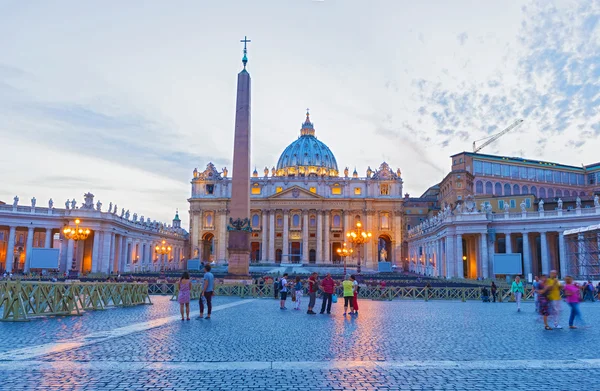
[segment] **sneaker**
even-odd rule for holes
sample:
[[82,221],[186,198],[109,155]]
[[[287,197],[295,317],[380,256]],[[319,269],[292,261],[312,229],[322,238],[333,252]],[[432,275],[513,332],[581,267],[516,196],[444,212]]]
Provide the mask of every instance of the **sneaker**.
[[563,327],[559,325],[555,325],[554,328],[557,329],[562,329]]
[[324,314],[324,311],[321,311],[320,314]]
[[577,329],[577,327],[575,326],[569,326],[570,329]]
[[209,320],[212,318],[209,316],[208,316],[203,319]]
[[[346,312],[345,313],[344,311],[343,316],[346,316]],[[183,319],[182,318],[182,320],[183,320]]]
[[331,312],[327,312],[327,314],[331,314]]
[[200,320],[204,319],[202,313],[200,316],[195,319]]
[[312,315],[316,315],[316,312],[312,311],[310,311],[309,314]]
[[520,312],[521,310],[522,309],[518,308],[517,312]]

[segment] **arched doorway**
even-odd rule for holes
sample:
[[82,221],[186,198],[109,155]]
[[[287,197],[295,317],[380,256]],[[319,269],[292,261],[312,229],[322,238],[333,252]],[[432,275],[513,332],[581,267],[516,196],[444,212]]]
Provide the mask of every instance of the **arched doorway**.
[[201,261],[205,261],[212,262],[214,261],[214,235],[211,233],[207,233],[203,236],[202,240]]
[[282,250],[280,249],[276,249],[275,254],[275,259],[276,263],[281,263],[282,261]]
[[257,262],[260,260],[261,256],[260,246],[260,242],[251,242],[251,261],[253,262]]
[[378,239],[378,262],[391,262],[392,258],[392,254],[391,241],[390,237],[386,235],[380,235]]

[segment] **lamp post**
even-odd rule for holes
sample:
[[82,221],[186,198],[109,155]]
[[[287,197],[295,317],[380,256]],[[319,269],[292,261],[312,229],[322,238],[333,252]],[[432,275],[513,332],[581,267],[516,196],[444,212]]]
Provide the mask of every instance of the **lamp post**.
[[347,247],[347,243],[343,242],[343,247],[337,249],[337,252],[339,256],[343,258],[344,262],[344,276],[346,275],[346,271],[347,267],[346,261],[347,257],[353,253],[353,249]]
[[[165,255],[170,253],[171,251],[171,246],[167,244],[165,240],[162,240],[161,244],[155,246],[155,251],[156,253],[164,256]],[[163,272],[165,268],[165,267],[163,264]]]
[[372,236],[372,232],[365,231],[362,229],[362,225],[360,221],[357,221],[355,229],[351,230],[346,233],[347,240],[351,243],[358,248],[358,256],[357,273],[361,273],[361,257],[360,246],[365,244],[369,242]]
[[[68,225],[64,227],[63,232],[64,237],[68,240],[72,240],[76,242],[79,241],[83,241],[87,239],[90,233],[90,228],[84,228],[80,227],[81,219],[75,219],[75,228],[70,227]],[[76,270],[75,258],[72,262],[71,270]]]

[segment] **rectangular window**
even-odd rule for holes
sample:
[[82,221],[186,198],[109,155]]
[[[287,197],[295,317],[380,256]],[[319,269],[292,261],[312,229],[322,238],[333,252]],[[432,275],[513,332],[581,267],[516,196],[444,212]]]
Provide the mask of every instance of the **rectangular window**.
[[206,188],[206,194],[211,195],[214,193],[214,185],[212,184],[207,184],[205,190]]
[[534,168],[529,168],[531,167],[527,168],[527,178],[530,180],[535,180],[536,178],[536,169]]
[[361,189],[360,187],[356,187],[354,190],[354,194],[357,195],[361,195]]
[[457,200],[462,200],[462,196],[460,195],[458,195],[457,198]]
[[585,179],[584,174],[577,174],[578,180],[578,185],[585,185]]
[[380,195],[389,195],[389,185],[387,184],[381,184],[380,187]]
[[592,185],[595,184],[595,174],[588,174],[588,184]]
[[498,163],[493,163],[492,166],[492,171],[494,176],[500,176],[501,174],[501,165]]
[[537,174],[537,181],[544,181],[545,178],[545,174],[543,169],[538,169],[536,170]]
[[578,174],[572,173],[569,174],[570,184],[573,185],[577,185],[577,175]]
[[276,193],[280,193],[282,191],[282,187],[278,186],[277,188],[276,186]]
[[530,198],[526,198],[525,200],[525,204],[527,208],[531,208],[531,200]]
[[511,166],[511,178],[518,179],[519,177],[519,168],[520,167],[512,165],[514,166]]
[[462,182],[458,182],[457,184],[457,188],[462,188]]
[[491,175],[492,173],[492,164],[489,162],[484,162],[483,164],[484,174],[487,175]]
[[255,186],[257,187],[252,187],[251,192],[251,194],[256,195],[260,195],[261,193],[261,187],[259,186]]
[[544,170],[545,172],[545,181],[548,182],[552,182],[553,180],[553,172],[550,170]]
[[516,201],[513,199],[511,199],[510,202],[510,208],[512,208],[512,209],[516,208]]
[[478,160],[474,160],[473,164],[474,166],[474,173],[477,174],[482,174],[483,172],[483,167],[482,162]]
[[502,176],[505,177],[510,177],[510,166],[508,165],[502,164],[501,167]]
[[501,210],[505,209],[504,208],[504,202],[503,200],[499,200],[498,203],[498,208]]
[[559,171],[554,171],[554,183],[561,183],[561,172]]
[[310,187],[309,190],[311,193],[316,193],[316,187]]
[[526,167],[519,167],[519,177],[522,179],[527,179],[527,171]]
[[562,172],[561,175],[562,181],[560,181],[564,184],[569,184],[569,176],[567,172]]
[[333,187],[331,190],[331,194],[334,195],[340,195],[342,194],[341,187]]

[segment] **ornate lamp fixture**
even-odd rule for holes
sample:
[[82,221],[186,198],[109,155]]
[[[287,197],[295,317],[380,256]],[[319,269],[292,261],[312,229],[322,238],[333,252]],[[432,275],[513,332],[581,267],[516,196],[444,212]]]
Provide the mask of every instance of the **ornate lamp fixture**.
[[344,261],[344,277],[346,274],[346,261],[347,257],[351,255],[353,253],[353,249],[347,247],[347,243],[343,242],[343,247],[337,249],[337,253]]
[[361,271],[361,259],[360,246],[365,244],[369,242],[372,237],[372,233],[362,229],[362,225],[359,220],[356,224],[356,228],[347,232],[346,235],[348,241],[358,248],[358,257],[357,272],[360,273]]
[[[171,247],[165,240],[162,240],[161,244],[160,245],[156,245],[155,248],[156,253],[161,255],[165,255],[170,253],[172,248]],[[162,265],[164,270],[165,265]]]
[[78,225],[82,222],[78,219],[75,219],[76,228],[72,228],[67,226],[63,229],[63,233],[65,238],[69,240],[79,241],[80,240],[84,240],[88,238],[90,231],[88,228],[82,228]]

